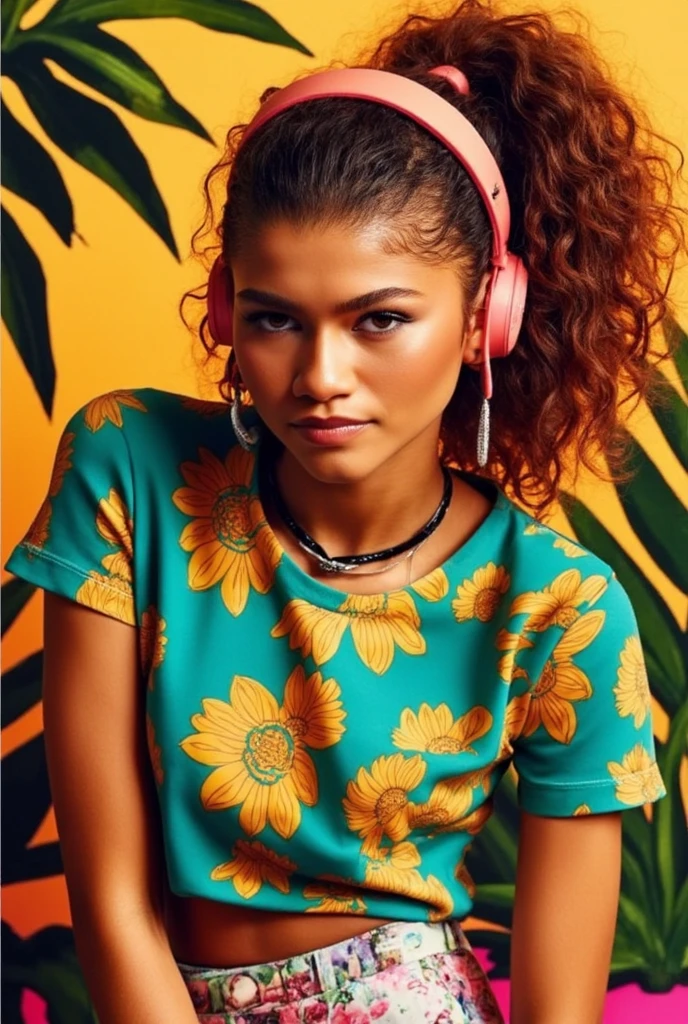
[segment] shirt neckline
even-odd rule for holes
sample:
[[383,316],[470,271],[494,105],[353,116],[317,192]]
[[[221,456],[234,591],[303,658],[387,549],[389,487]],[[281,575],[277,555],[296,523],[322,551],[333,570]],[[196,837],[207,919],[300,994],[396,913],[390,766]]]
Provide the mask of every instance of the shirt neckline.
[[261,459],[261,443],[255,452],[249,491],[258,502],[261,519],[279,556],[278,571],[285,581],[289,592],[305,598],[313,605],[337,612],[348,601],[354,604],[357,599],[375,603],[385,603],[393,594],[418,592],[424,585],[432,582],[431,577],[441,569],[447,575],[461,567],[468,568],[476,550],[482,546],[485,536],[491,532],[497,519],[513,506],[500,488],[494,483],[469,472],[450,468],[453,475],[458,475],[485,494],[486,488],[493,491],[493,503],[490,511],[470,536],[438,566],[409,583],[391,590],[372,593],[359,594],[332,587],[308,574],[283,547],[273,530],[266,516],[260,493]]

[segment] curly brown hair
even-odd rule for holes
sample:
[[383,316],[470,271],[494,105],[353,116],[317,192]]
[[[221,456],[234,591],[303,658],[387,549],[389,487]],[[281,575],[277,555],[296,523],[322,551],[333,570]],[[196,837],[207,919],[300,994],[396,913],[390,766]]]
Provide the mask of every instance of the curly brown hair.
[[[456,106],[480,132],[501,166],[513,212],[509,249],[523,258],[529,274],[529,293],[520,339],[511,357],[493,362],[492,443],[487,473],[518,500],[540,513],[558,496],[565,468],[585,466],[601,476],[599,453],[604,453],[613,476],[624,473],[618,429],[620,405],[647,394],[651,380],[652,330],[669,312],[668,290],[678,256],[686,251],[686,237],[677,195],[683,167],[682,151],[652,129],[645,113],[621,91],[589,37],[587,21],[574,11],[563,12],[575,25],[565,30],[549,13],[502,13],[482,0],[466,0],[440,18],[413,14],[355,66],[383,69],[420,81]],[[460,263],[468,304],[474,301],[491,252],[491,230],[483,204],[468,174],[438,141],[402,114],[364,101],[337,98],[303,103],[272,119],[242,148],[243,125],[230,129],[224,155],[206,178],[206,220],[194,237],[194,251],[208,259],[221,249],[228,260],[262,223],[281,218],[304,222],[362,221],[374,214],[396,218],[400,225],[396,242],[427,258],[454,258]],[[475,442],[481,397],[476,373],[462,373],[443,420],[441,443],[445,460],[475,471]],[[471,85],[465,97],[427,70],[446,63],[461,68]],[[204,316],[199,334],[208,353],[216,350]],[[232,396],[227,374],[220,385],[224,398]],[[202,289],[187,294],[184,300],[205,298]]]

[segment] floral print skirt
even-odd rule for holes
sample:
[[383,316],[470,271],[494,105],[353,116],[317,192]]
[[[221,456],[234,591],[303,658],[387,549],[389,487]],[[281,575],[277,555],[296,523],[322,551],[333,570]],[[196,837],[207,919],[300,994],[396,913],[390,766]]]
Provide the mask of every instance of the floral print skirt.
[[391,923],[317,951],[266,964],[228,969],[218,969],[178,964],[202,1024],[386,1024],[504,1024],[487,979],[458,923]]

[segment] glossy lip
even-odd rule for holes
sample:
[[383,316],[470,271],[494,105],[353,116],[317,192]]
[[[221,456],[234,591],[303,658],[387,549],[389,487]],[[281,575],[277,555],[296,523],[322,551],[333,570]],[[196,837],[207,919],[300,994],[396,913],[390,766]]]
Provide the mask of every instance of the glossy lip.
[[335,417],[326,418],[308,417],[292,422],[292,426],[299,428],[310,428],[320,430],[332,430],[344,427],[359,426],[366,425],[368,421],[362,421],[345,417]]
[[332,417],[325,419],[320,419],[313,417],[308,417],[290,424],[294,429],[298,430],[300,437],[312,444],[318,446],[340,446],[356,436],[369,425],[371,421],[360,421],[342,417]]

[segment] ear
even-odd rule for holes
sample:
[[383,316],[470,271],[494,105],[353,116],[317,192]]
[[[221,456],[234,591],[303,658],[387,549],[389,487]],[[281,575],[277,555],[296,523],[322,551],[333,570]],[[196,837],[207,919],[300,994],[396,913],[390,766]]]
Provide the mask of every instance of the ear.
[[482,363],[484,358],[484,350],[485,296],[493,272],[489,271],[483,277],[464,331],[463,344],[463,363],[476,370]]

